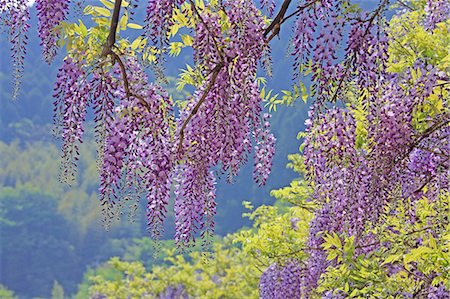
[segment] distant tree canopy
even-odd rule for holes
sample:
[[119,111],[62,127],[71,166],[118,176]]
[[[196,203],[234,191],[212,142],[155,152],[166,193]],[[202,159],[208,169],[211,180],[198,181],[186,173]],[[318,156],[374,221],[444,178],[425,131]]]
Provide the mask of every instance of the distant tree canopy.
[[[450,55],[449,51],[450,3],[446,0],[380,1],[373,10],[367,11],[347,0],[284,0],[280,5],[270,0],[254,1],[152,0],[147,3],[145,20],[134,20],[134,12],[139,7],[135,2],[101,0],[101,6],[86,5],[83,20],[68,22],[69,0],[38,0],[36,4],[44,60],[51,63],[59,47],[65,47],[65,57],[54,86],[54,133],[63,140],[61,180],[70,184],[74,180],[88,106],[92,107],[95,117],[100,179],[100,199],[106,228],[126,205],[134,209],[140,197],[146,197],[148,229],[154,239],[160,238],[170,199],[173,193],[177,247],[182,250],[193,246],[196,236],[200,235],[206,249],[210,246],[214,229],[216,173],[226,174],[231,180],[253,152],[254,180],[261,185],[265,183],[271,170],[275,141],[270,129],[270,114],[262,108],[262,101],[267,99],[273,108],[280,103],[290,103],[298,98],[312,99],[305,131],[298,135],[303,138],[301,164],[293,164],[302,174],[302,179],[283,192],[289,193],[300,187],[300,200],[292,202],[305,214],[291,218],[292,230],[302,229],[301,237],[286,241],[299,249],[281,256],[273,252],[265,258],[269,263],[259,279],[259,295],[264,298],[339,298],[343,297],[422,298],[429,293],[440,299],[449,295],[449,197],[448,184]],[[271,73],[270,44],[291,18],[295,19],[289,52],[293,55],[293,90],[282,92],[284,96],[273,97],[264,88],[266,79],[258,77],[262,68],[269,77]],[[10,35],[15,84],[14,97],[18,96],[28,27],[29,12],[25,0],[0,0],[1,21]],[[177,87],[194,89],[191,96],[176,102],[159,83],[164,82],[164,61],[190,49],[192,63],[180,72]],[[182,293],[188,290],[187,286],[171,286],[170,291]],[[140,36],[123,34],[128,29],[142,31]],[[151,69],[156,80],[151,84],[145,68]],[[390,20],[385,17],[392,7],[394,15]],[[282,250],[283,242],[274,251]],[[309,89],[306,80],[313,81]],[[262,232],[270,233],[270,226]]]

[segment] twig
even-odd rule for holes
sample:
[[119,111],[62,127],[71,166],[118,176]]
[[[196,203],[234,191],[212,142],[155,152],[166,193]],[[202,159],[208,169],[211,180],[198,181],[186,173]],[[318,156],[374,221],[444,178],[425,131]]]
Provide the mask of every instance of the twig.
[[282,24],[290,18],[297,15],[298,14],[303,10],[316,3],[318,0],[314,1],[312,1],[302,6],[299,6],[298,9],[289,15],[285,17],[281,20],[280,24]]
[[397,0],[398,3],[404,7],[409,9],[410,11],[414,11],[414,8],[410,6],[404,2],[400,0]]
[[131,92],[129,82],[127,77],[125,64],[124,64],[119,55],[118,55],[112,51],[111,51],[110,55],[112,55],[114,61],[117,61],[121,70],[122,78],[124,82],[124,87],[127,99],[132,97],[137,98],[142,105],[150,112],[151,108],[144,98],[138,95]]
[[427,129],[418,137],[416,141],[415,141],[411,144],[408,152],[407,153],[408,156],[412,151],[415,148],[426,138],[428,137],[434,132],[449,124],[450,120],[449,121],[449,117],[448,113],[443,115],[443,120],[440,122],[438,122],[431,126]]
[[224,61],[222,52],[218,45],[214,35],[213,35],[209,29],[209,28],[204,20],[200,14],[195,4],[192,0],[189,0],[189,1],[194,12],[198,17],[201,22],[205,27],[212,39],[217,52],[218,52],[219,57],[222,62]]
[[184,140],[184,131],[186,127],[194,115],[195,115],[206,98],[206,97],[210,91],[214,84],[221,69],[222,69],[224,65],[221,61],[221,63],[217,64],[212,73],[211,79],[205,90],[203,92],[202,97],[201,97],[184,122],[180,130],[180,138],[178,148],[178,152],[181,153],[183,138]]

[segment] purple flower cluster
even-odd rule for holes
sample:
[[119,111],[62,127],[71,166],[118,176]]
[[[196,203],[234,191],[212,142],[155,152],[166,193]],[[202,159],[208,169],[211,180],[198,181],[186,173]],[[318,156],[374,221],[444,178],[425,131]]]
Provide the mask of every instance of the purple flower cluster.
[[73,182],[75,178],[79,149],[79,145],[82,141],[84,130],[83,124],[86,117],[86,110],[89,103],[89,96],[91,88],[90,82],[86,80],[85,74],[81,67],[81,63],[68,58],[64,60],[63,65],[58,72],[53,95],[55,99],[54,103],[54,130],[55,136],[59,137],[63,140],[62,151],[62,163],[61,167],[60,180],[69,184]]
[[155,298],[159,299],[189,299],[189,296],[186,291],[184,285],[180,284],[176,286],[169,286],[161,293]]
[[[203,173],[199,168],[188,165],[183,165],[177,169],[175,191],[175,203],[174,207],[175,213],[175,223],[176,227],[175,242],[180,249],[188,248],[194,245],[196,231],[202,230],[202,236],[206,243],[214,232],[214,224],[213,217],[215,214],[216,203],[215,202],[215,179],[213,174],[204,168]],[[207,246],[210,244],[203,244]]]
[[[321,232],[329,231],[358,235],[357,242],[364,244],[374,242],[374,236],[361,235],[367,222],[376,220],[398,186],[402,186],[402,197],[416,199],[423,194],[417,191],[426,184],[429,188],[426,195],[432,200],[443,189],[448,188],[448,178],[445,174],[448,164],[447,160],[442,158],[448,150],[448,142],[444,145],[446,126],[438,127],[445,122],[439,118],[449,118],[441,115],[429,120],[432,124],[425,132],[417,131],[413,123],[413,115],[432,93],[439,76],[437,70],[424,62],[418,62],[404,73],[395,75],[387,73],[385,63],[388,59],[388,41],[382,13],[386,6],[387,0],[371,13],[352,13],[345,15],[340,1],[309,1],[300,5],[293,40],[294,66],[301,69],[311,68],[317,100],[309,112],[309,118],[306,122],[308,135],[305,140],[304,153],[308,179],[314,183],[313,200],[322,204],[310,226],[310,238],[307,245],[316,249],[323,243]],[[368,124],[368,144],[362,148],[356,145],[356,121],[348,108],[336,108],[341,100],[346,101],[346,90],[355,86],[360,93]],[[324,252],[320,250],[311,250],[308,265],[309,270],[302,283],[304,289],[307,294],[316,287],[320,276],[328,265]],[[335,55],[345,40],[345,59],[339,62]],[[377,247],[368,246],[358,253],[369,252]],[[420,147],[429,149],[425,153]],[[333,102],[332,107],[325,102]],[[307,63],[311,58],[314,64]]]
[[255,153],[254,160],[254,169],[253,176],[255,181],[260,185],[264,185],[267,180],[271,170],[272,161],[275,153],[274,149],[276,140],[274,136],[270,132],[270,124],[269,122],[270,114],[265,113],[263,120],[264,123],[262,127],[257,127],[254,133],[254,139],[256,140],[256,144],[254,148]]
[[260,0],[260,2],[261,8],[266,10],[269,16],[269,17],[273,15],[276,5],[276,4],[274,0]]
[[292,41],[293,45],[293,52],[292,54],[295,58],[294,66],[297,70],[299,66],[305,63],[311,54],[311,50],[313,47],[315,29],[317,26],[317,22],[315,17],[314,19],[314,11],[305,9],[300,11],[298,16],[296,20],[295,26],[294,37]]
[[128,58],[123,62],[126,67],[127,88],[123,80],[122,70],[118,68],[107,71],[99,69],[88,75],[81,68],[82,64],[67,57],[58,74],[54,94],[55,134],[63,139],[63,160],[61,177],[63,181],[70,182],[74,179],[79,145],[82,141],[83,129],[87,106],[91,103],[94,109],[96,126],[96,138],[99,145],[100,190],[100,200],[103,207],[105,227],[109,225],[111,218],[116,217],[125,200],[131,198],[137,198],[144,193],[147,199],[147,213],[149,229],[154,239],[159,237],[169,202],[173,167],[173,146],[171,141],[168,114],[172,109],[167,94],[158,87],[148,83],[148,77],[135,58]]
[[425,7],[426,18],[425,22],[425,26],[429,29],[431,30],[435,28],[436,24],[444,21],[447,20],[450,14],[450,2],[447,0],[427,0]]
[[293,260],[287,262],[286,265],[279,265],[275,263],[271,265],[265,270],[261,276],[259,286],[260,294],[260,298],[265,299],[297,299],[302,297],[301,288],[301,282],[302,270],[297,261]]
[[[445,155],[449,148],[448,137],[448,115],[438,115],[429,119],[430,123],[429,128],[419,130],[413,126],[413,115],[431,94],[438,78],[436,70],[420,62],[400,75],[382,76],[378,84],[381,92],[372,86],[367,87],[371,101],[367,109],[369,141],[365,148],[357,148],[356,143],[356,124],[352,114],[348,109],[333,107],[315,115],[310,111],[311,119],[307,121],[309,135],[306,138],[304,152],[307,176],[314,184],[313,199],[322,205],[310,225],[310,238],[307,245],[312,248],[319,249],[323,241],[321,232],[329,231],[358,236],[357,243],[363,245],[365,250],[358,250],[357,255],[375,250],[377,246],[365,246],[375,242],[374,236],[363,235],[363,229],[367,223],[377,221],[385,204],[390,202],[394,193],[401,198],[415,200],[421,197],[423,186],[428,186],[426,195],[431,201],[438,195],[440,190],[448,189],[448,160]],[[306,292],[316,288],[319,277],[327,268],[326,255],[320,250],[311,250],[308,265],[308,271],[303,283]],[[368,72],[377,70],[369,67]],[[401,194],[397,191],[401,185]]]
[[[379,88],[381,77],[385,76],[384,65],[385,61],[387,61],[388,39],[383,27],[369,22],[374,17],[366,13],[357,14],[356,20],[351,23],[346,52],[348,62],[354,67],[354,75],[358,87],[362,89],[367,89],[373,92]],[[376,22],[384,22],[379,20]]]
[[27,4],[27,0],[0,0],[0,24],[6,27],[6,31],[8,35],[8,38],[11,44],[11,54],[13,69],[13,93],[12,98],[16,99],[19,93],[24,65],[24,58],[26,53],[27,37],[27,33],[30,26],[28,22],[30,18],[29,11]]
[[449,289],[447,289],[443,283],[441,283],[437,286],[430,286],[428,290],[427,299],[443,299],[450,298],[450,293]]
[[343,291],[333,292],[335,291],[328,291],[323,294],[322,299],[343,299],[347,297]]
[[[358,87],[375,89],[380,79],[382,66],[387,57],[387,38],[382,25],[384,25],[381,14],[387,2],[382,2],[379,8],[371,13],[348,12],[343,1],[334,0],[324,1],[312,0],[299,4],[293,40],[294,69],[300,69],[300,75],[307,70],[312,70],[313,88],[317,96],[315,105],[319,107],[327,101],[334,102],[345,96],[345,90],[352,85],[348,83],[353,81],[357,83]],[[344,49],[345,57],[343,62],[337,59],[338,53]]]
[[38,20],[38,26],[39,38],[40,36],[44,60],[49,63],[51,63],[56,54],[57,49],[58,47],[57,42],[59,38],[59,31],[58,26],[65,20],[68,9],[69,0],[37,0],[36,5]]
[[[179,160],[183,161],[178,169],[175,208],[177,232],[175,238],[179,247],[186,247],[193,242],[195,233],[200,230],[203,237],[206,241],[212,233],[214,224],[213,217],[216,207],[215,198],[214,177],[210,170],[215,167],[228,174],[230,180],[237,174],[252,148],[252,137],[255,143],[255,159],[254,179],[260,184],[264,184],[269,174],[274,153],[275,139],[270,132],[269,114],[262,116],[261,100],[256,81],[257,64],[263,53],[263,21],[257,10],[251,1],[226,1],[224,4],[231,27],[223,33],[217,15],[201,12],[202,22],[196,23],[194,45],[193,43],[195,61],[209,74],[204,84],[197,90],[178,120],[178,133],[182,141],[177,153]],[[184,132],[179,131],[185,126]]]
[[149,0],[146,11],[146,30],[147,34],[155,45],[160,42],[164,43],[159,45],[162,46],[168,41],[168,30],[173,22],[172,17],[173,11],[175,7],[182,4],[185,0]]
[[442,158],[432,152],[424,150],[419,149],[415,148],[412,152],[409,159],[409,169],[414,172],[418,174],[422,174],[435,176],[438,170],[438,166],[442,163]]
[[137,194],[145,193],[147,200],[147,213],[149,230],[154,238],[159,238],[162,228],[162,224],[165,218],[170,197],[170,190],[173,167],[173,149],[170,139],[169,124],[166,115],[171,108],[167,95],[157,87],[147,83],[148,79],[145,73],[137,61],[129,57],[126,61],[128,79],[132,94],[128,94],[123,85],[116,91],[119,98],[119,105],[116,109],[114,124],[110,126],[106,133],[106,143],[102,168],[100,172],[101,182],[100,191],[102,204],[106,207],[106,220],[113,216],[111,212],[117,203],[119,194],[122,199],[128,197],[116,192],[135,190]]
[[[74,172],[79,143],[82,137],[86,108],[90,103],[94,108],[96,127],[96,139],[99,144],[100,198],[104,213],[106,227],[122,208],[125,199],[137,198],[146,193],[148,223],[151,234],[155,239],[160,236],[169,203],[172,180],[175,180],[175,193],[176,243],[180,249],[190,247],[199,232],[207,247],[214,231],[214,216],[216,212],[215,191],[215,178],[211,170],[215,168],[228,173],[230,179],[237,174],[255,143],[255,159],[254,179],[260,184],[264,184],[269,175],[274,154],[275,139],[270,132],[269,114],[262,115],[261,100],[256,81],[257,64],[264,50],[263,19],[252,2],[242,0],[223,3],[231,26],[223,33],[218,18],[200,10],[204,22],[198,22],[195,31],[194,49],[196,61],[209,75],[208,80],[196,92],[187,107],[180,114],[174,136],[171,130],[171,104],[166,93],[158,87],[148,83],[148,77],[135,58],[123,57],[114,68],[96,69],[91,73],[84,73],[80,63],[67,58],[60,72],[55,89],[55,132],[64,139],[63,155],[67,161],[63,166],[65,178]],[[149,6],[163,6],[168,9],[181,3],[154,1]],[[163,19],[167,11],[152,11],[152,17]],[[162,30],[162,24],[154,23]]]
[[98,147],[98,163],[100,168],[102,163],[105,146],[104,142],[106,137],[111,130],[111,126],[113,125],[115,101],[115,91],[119,85],[109,72],[95,72],[91,81],[92,91],[92,96],[93,98],[92,103],[95,116],[94,118],[95,126],[95,137]]
[[[209,81],[197,91],[180,120],[182,124],[199,100],[204,96],[204,102],[186,128],[186,136],[183,141],[183,148],[190,150],[186,153],[190,161],[204,161],[206,168],[218,165],[232,177],[237,174],[251,148],[251,137],[253,136],[258,146],[258,156],[265,156],[270,158],[263,163],[256,163],[255,178],[261,177],[261,184],[266,180],[264,173],[270,171],[271,159],[273,155],[274,138],[269,132],[270,123],[261,116],[261,100],[256,82],[256,74],[257,64],[263,50],[263,37],[262,32],[263,22],[256,9],[250,1],[226,1],[225,5],[231,26],[228,32],[221,33],[220,25],[217,18],[206,14],[202,17],[207,27],[200,21],[197,26],[194,45],[195,57],[210,73],[217,65],[224,64],[218,72],[213,86],[208,87]],[[224,48],[220,50],[214,46],[214,40],[218,42],[228,38]]]

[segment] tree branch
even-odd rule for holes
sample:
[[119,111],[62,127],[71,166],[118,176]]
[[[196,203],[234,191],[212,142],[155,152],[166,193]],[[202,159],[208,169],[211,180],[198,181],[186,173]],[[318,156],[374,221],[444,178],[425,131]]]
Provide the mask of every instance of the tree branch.
[[194,12],[198,17],[201,22],[205,27],[212,39],[217,52],[218,52],[219,57],[222,62],[224,61],[223,54],[217,43],[217,42],[214,36],[210,31],[209,28],[204,20],[200,14],[195,4],[192,0],[189,0],[189,1]]
[[[273,34],[270,36],[274,36],[279,33],[281,23],[282,23],[284,17],[291,2],[291,0],[284,0],[280,9],[280,10],[269,26],[265,29],[264,33],[264,37],[267,37],[269,33],[273,30]],[[274,37],[270,38],[269,39],[269,40],[273,38]]]
[[103,49],[102,53],[102,57],[104,57],[112,53],[112,48],[114,45],[116,41],[116,36],[118,23],[119,21],[120,11],[122,0],[115,0],[114,8],[110,26],[110,31]]
[[221,69],[222,69],[224,65],[221,61],[221,63],[217,64],[215,68],[213,69],[211,79],[205,90],[203,92],[202,96],[194,107],[191,111],[189,115],[183,123],[181,128],[180,131],[179,143],[178,148],[178,152],[181,153],[183,138],[184,140],[184,131],[186,127],[192,118],[197,112],[204,101],[205,101],[206,97],[212,88],[214,84]]
[[112,55],[113,59],[113,65],[116,60],[121,70],[122,78],[122,79],[124,83],[124,87],[127,99],[132,97],[137,98],[142,105],[150,112],[151,109],[148,103],[146,102],[144,98],[136,94],[132,93],[129,82],[127,77],[125,64],[124,64],[119,55],[114,52],[111,49],[110,55]]

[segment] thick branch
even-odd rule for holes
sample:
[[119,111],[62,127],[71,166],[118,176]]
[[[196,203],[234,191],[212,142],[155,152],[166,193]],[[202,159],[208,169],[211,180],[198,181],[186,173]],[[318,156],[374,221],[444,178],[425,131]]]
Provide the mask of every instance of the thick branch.
[[116,0],[114,6],[113,14],[112,17],[111,21],[109,34],[102,53],[102,56],[106,56],[112,53],[112,48],[114,45],[116,41],[116,35],[118,23],[119,21],[120,11],[122,0]]
[[291,0],[284,0],[280,9],[280,10],[269,26],[265,29],[264,33],[264,37],[267,37],[269,33],[273,30],[274,31],[272,35],[274,36],[279,33],[281,23],[282,23],[284,17],[291,2]]

